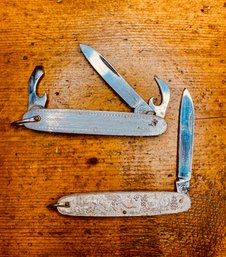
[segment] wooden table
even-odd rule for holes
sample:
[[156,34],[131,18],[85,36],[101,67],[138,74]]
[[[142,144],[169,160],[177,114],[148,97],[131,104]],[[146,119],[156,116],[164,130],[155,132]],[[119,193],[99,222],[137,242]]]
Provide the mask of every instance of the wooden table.
[[[135,256],[226,256],[226,242],[224,237],[225,219],[225,159],[225,66],[226,62],[225,29],[225,18],[226,4],[223,0],[196,1],[116,0],[112,1],[34,0],[28,1],[2,0],[0,4],[1,12],[1,25],[0,148],[1,182],[0,227],[0,256],[38,256],[42,257],[59,256]],[[155,95],[160,101],[159,91],[153,79],[155,74],[168,83],[171,91],[171,99],[166,118],[169,127],[166,133],[160,137],[146,138],[50,134],[34,132],[25,128],[15,128],[9,125],[12,121],[20,119],[23,113],[27,111],[28,79],[36,65],[44,65],[46,75],[38,88],[39,96],[46,91],[48,95],[48,108],[62,108],[116,111],[131,111],[125,103],[103,82],[86,61],[79,48],[80,43],[90,45],[102,53],[145,100]],[[189,89],[195,103],[195,139],[191,190],[192,208],[187,212],[176,215],[130,218],[75,218],[63,216],[45,207],[64,195],[77,192],[128,190],[175,190],[177,150],[178,119],[180,99],[184,87]]]

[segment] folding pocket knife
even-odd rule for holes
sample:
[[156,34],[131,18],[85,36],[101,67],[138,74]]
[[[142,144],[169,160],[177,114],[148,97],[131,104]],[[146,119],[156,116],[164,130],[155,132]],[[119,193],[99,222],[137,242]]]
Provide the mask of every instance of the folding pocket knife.
[[162,101],[159,106],[155,106],[153,96],[147,104],[124,79],[120,75],[105,58],[92,48],[85,45],[80,45],[81,50],[89,62],[97,72],[105,81],[130,107],[134,109],[134,113],[122,112],[101,111],[62,109],[49,109],[45,108],[47,97],[46,93],[40,97],[36,94],[37,85],[44,74],[43,66],[36,66],[30,78],[29,83],[28,111],[23,116],[22,120],[15,121],[11,124],[19,126],[23,125],[29,129],[48,132],[67,133],[106,135],[133,136],[156,136],[165,132],[168,127],[164,118],[170,97],[170,92],[168,87],[164,81],[156,77],[154,77],[160,89],[162,97]]
[[158,191],[160,192],[142,191],[135,191],[131,192],[127,191],[107,192],[85,193],[77,193],[60,198],[57,203],[47,206],[50,208],[57,209],[62,215],[79,216],[102,217],[117,217],[140,216],[148,216],[164,214],[172,214],[187,211],[191,205],[191,201],[189,195],[192,164],[193,141],[194,133],[194,109],[192,100],[188,90],[185,89],[182,98],[180,114],[178,150],[179,154],[178,159],[178,178],[176,184],[176,192]]

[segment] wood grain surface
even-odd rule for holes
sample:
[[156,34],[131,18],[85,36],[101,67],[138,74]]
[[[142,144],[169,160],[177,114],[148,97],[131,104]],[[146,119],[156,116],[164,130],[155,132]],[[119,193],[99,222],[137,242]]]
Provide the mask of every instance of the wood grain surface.
[[[225,132],[226,102],[225,98],[226,36],[226,3],[221,0],[179,0],[166,1],[146,0],[109,1],[37,0],[1,0],[0,5],[1,10],[0,115],[0,202],[0,256],[37,256],[41,257],[60,256],[119,256],[123,257],[164,256],[226,256],[225,223]],[[36,65],[43,65],[46,74],[38,89],[40,95],[47,91],[49,108],[64,108],[115,111],[131,111],[125,103],[103,82],[86,61],[79,48],[80,43],[92,46],[104,55],[142,97],[146,100],[155,95],[160,102],[160,95],[153,78],[156,74],[169,85],[171,92],[171,99],[166,118],[169,127],[166,133],[159,137],[145,138],[52,134],[35,132],[24,128],[19,129],[9,126],[11,122],[20,118],[27,110],[27,93],[28,79]],[[67,193],[124,190],[175,190],[177,151],[178,118],[180,99],[184,87],[189,89],[195,105],[195,139],[191,190],[192,208],[187,212],[175,215],[131,218],[74,218],[61,215],[45,207]]]

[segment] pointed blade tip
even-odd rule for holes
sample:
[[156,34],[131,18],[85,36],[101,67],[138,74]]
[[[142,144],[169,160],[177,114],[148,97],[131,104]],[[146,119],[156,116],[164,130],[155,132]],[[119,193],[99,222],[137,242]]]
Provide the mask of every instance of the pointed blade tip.
[[192,99],[189,91],[187,88],[184,88],[183,95],[183,97],[186,96],[190,98],[191,99]]
[[79,44],[80,48],[83,52],[89,50],[93,49],[89,46],[84,44],[80,44],[80,46]]
[[193,107],[193,111],[194,111],[194,107],[193,100],[189,91],[186,87],[183,92],[182,99],[183,101],[183,98],[187,97],[189,99],[192,106]]
[[154,79],[158,84],[159,79],[160,80],[158,76],[156,75],[154,75]]
[[86,46],[87,45],[81,44],[79,44],[81,50],[83,50]]

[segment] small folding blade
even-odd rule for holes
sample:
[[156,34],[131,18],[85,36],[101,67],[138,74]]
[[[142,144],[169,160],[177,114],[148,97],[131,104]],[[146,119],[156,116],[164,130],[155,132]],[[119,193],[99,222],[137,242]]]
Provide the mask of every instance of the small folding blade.
[[154,111],[154,109],[143,100],[136,92],[121,76],[115,69],[102,55],[92,48],[88,46],[81,44],[80,43],[80,47],[84,55],[96,71],[115,92],[120,95],[120,96],[130,107],[135,109],[136,108],[142,107],[141,109],[146,111],[146,112],[150,111]]
[[144,191],[132,192],[120,191],[118,192],[109,192],[87,193],[79,193],[66,196],[60,198],[56,204],[49,205],[48,207],[51,208],[55,207],[62,215],[79,216],[102,217],[117,217],[140,216],[149,216],[156,215],[177,213],[189,210],[191,204],[189,196],[175,192],[152,192]]
[[178,155],[179,153],[178,162],[178,179],[179,179],[176,184],[177,184],[177,192],[184,193],[189,193],[190,187],[190,182],[192,167],[193,142],[194,136],[194,108],[191,96],[186,88],[183,93],[181,104],[180,114],[179,131],[179,146]]

